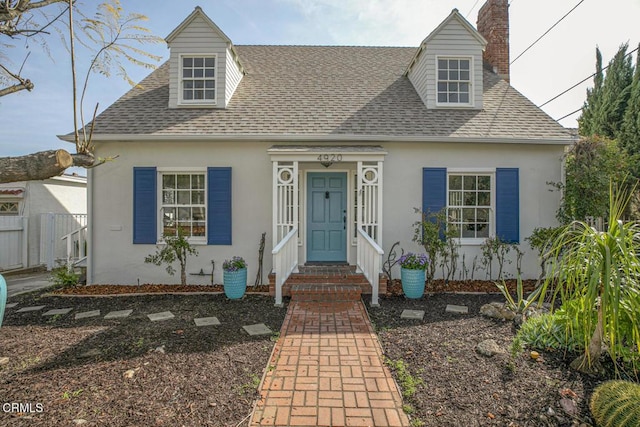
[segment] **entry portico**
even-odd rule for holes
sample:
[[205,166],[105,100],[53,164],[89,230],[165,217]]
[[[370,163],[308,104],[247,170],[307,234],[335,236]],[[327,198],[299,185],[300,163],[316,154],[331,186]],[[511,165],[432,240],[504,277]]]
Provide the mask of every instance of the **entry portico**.
[[276,304],[282,304],[282,286],[292,272],[297,272],[299,264],[317,261],[354,264],[365,276],[372,287],[372,305],[378,305],[378,279],[381,271],[382,255],[383,161],[387,153],[381,146],[369,145],[277,145],[267,149],[273,164],[273,267],[276,277]]

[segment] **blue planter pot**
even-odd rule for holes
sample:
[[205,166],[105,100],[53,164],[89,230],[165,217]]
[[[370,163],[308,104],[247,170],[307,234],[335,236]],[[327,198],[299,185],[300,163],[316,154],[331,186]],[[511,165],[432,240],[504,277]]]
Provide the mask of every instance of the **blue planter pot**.
[[6,304],[7,294],[7,287],[6,282],[2,275],[0,275],[0,327],[1,327],[3,319]]
[[224,271],[223,276],[223,285],[225,294],[227,298],[232,299],[237,299],[242,298],[246,291],[247,281],[247,269],[243,268],[236,271]]
[[401,279],[403,291],[406,298],[414,299],[418,299],[422,297],[424,293],[425,287],[425,270],[417,270],[401,268]]

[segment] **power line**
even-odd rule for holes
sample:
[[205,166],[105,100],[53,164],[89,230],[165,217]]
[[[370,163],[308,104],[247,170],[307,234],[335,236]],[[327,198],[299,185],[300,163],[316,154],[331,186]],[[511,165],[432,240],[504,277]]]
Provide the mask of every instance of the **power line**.
[[480,0],[476,0],[476,1],[465,17],[468,18],[468,17],[477,5],[478,4]]
[[576,113],[581,111],[582,109],[582,107],[578,109],[560,118],[556,120],[558,122],[570,116],[571,116]]
[[[551,102],[575,88],[581,84],[585,82],[599,73],[597,71],[574,85],[555,96],[537,107],[541,108]],[[640,48],[637,48],[632,51],[626,54],[625,57],[631,55],[636,52]],[[611,65],[608,65],[604,67],[603,66],[602,71],[606,70]]]
[[544,33],[530,45],[512,61],[511,61],[510,65],[512,64],[520,58],[525,53],[536,44],[554,28],[570,14],[581,4],[586,0],[579,0],[581,1],[577,4],[568,12],[554,24]]

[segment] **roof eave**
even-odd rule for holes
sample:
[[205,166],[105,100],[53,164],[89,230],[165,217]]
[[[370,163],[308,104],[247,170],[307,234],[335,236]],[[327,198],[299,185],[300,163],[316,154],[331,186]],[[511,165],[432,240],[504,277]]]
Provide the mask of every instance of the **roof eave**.
[[[190,135],[180,134],[93,134],[93,142],[117,142],[133,141],[137,142],[154,141],[158,142],[165,141],[251,141],[288,142],[292,141],[303,142],[338,142],[342,143],[355,142],[414,142],[445,143],[475,143],[498,144],[525,144],[548,145],[571,145],[576,139],[572,137],[562,138],[548,138],[495,137],[453,136],[401,136],[379,135],[335,134],[194,134]],[[64,141],[73,142],[73,135],[59,135],[58,138]]]

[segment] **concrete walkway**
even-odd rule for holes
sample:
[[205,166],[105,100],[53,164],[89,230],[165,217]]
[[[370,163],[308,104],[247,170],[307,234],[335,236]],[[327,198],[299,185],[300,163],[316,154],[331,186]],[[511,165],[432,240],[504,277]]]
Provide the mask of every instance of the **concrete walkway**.
[[402,409],[402,399],[395,383],[382,359],[382,351],[362,302],[291,302],[281,330],[281,335],[267,370],[260,397],[252,416],[251,426],[271,425],[285,426],[409,426],[409,421]]

